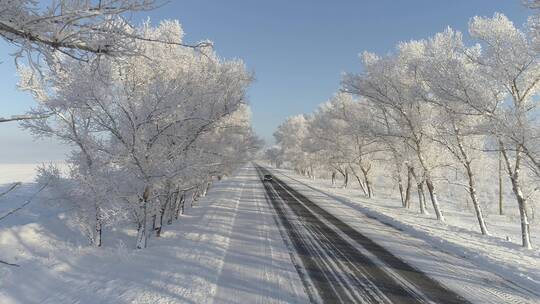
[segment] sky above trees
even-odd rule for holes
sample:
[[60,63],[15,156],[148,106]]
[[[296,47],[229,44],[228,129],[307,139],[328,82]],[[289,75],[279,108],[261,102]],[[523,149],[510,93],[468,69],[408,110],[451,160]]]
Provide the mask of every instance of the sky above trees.
[[[502,12],[518,25],[522,24],[531,12],[520,4],[520,0],[430,1],[426,0],[404,1],[341,1],[337,2],[315,1],[274,1],[265,3],[250,1],[189,0],[185,1],[173,1],[153,11],[141,13],[136,19],[143,20],[148,14],[153,22],[163,19],[179,19],[186,33],[186,42],[195,42],[206,39],[214,41],[219,55],[228,58],[241,58],[246,62],[248,69],[255,73],[256,80],[249,92],[253,115],[253,125],[258,134],[269,141],[277,125],[288,116],[309,111],[328,98],[338,89],[342,72],[359,72],[361,67],[358,54],[365,50],[382,53],[392,50],[397,42],[428,37],[448,26],[465,32],[470,18],[476,15],[492,16],[494,12]],[[0,126],[0,139],[2,146],[10,149],[0,149],[0,156],[4,162],[30,162],[62,159],[65,149],[54,142],[41,141],[36,144],[27,132],[19,130],[16,122]],[[17,80],[13,59],[8,54],[14,50],[1,40],[0,45],[0,97],[0,116],[23,114],[34,103],[28,94],[16,91]]]

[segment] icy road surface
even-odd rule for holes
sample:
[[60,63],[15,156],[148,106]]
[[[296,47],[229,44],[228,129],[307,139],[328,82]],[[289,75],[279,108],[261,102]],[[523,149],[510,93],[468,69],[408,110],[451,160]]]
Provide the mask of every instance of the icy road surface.
[[[428,244],[386,224],[369,217],[328,195],[294,179],[273,171],[274,175],[273,181],[265,183],[268,195],[280,217],[282,225],[287,228],[289,237],[296,248],[306,276],[307,284],[316,287],[309,290],[312,298],[327,303],[540,303],[540,299],[534,291],[526,290],[499,276],[476,267],[464,259],[452,254],[438,251]],[[266,168],[258,167],[261,175],[271,173]]]

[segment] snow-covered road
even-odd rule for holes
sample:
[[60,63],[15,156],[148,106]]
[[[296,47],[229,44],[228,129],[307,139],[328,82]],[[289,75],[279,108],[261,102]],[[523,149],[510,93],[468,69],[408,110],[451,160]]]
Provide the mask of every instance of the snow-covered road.
[[224,262],[217,284],[218,289],[214,299],[214,304],[223,303],[309,303],[300,279],[292,263],[288,248],[284,243],[274,219],[274,212],[265,198],[263,185],[259,181],[254,168],[250,166],[241,170],[239,174],[243,175],[244,180],[239,203],[236,209],[235,216]]
[[[377,266],[399,285],[404,285],[405,295],[398,288],[386,298],[381,297],[381,303],[416,303],[424,301],[413,296],[417,294],[436,303],[540,303],[540,298],[532,291],[521,288],[509,281],[484,269],[480,269],[465,259],[453,254],[439,251],[426,242],[375,219],[348,205],[336,198],[288,176],[272,171],[275,177],[271,187],[279,190],[275,193],[283,192],[282,197],[289,209],[307,209],[304,213],[309,213],[327,226],[323,229],[334,229],[329,243],[340,243],[342,238],[355,248],[357,258],[353,263]],[[385,284],[393,285],[386,280],[381,282],[376,275],[370,279],[378,287],[367,290],[385,293],[390,290]],[[354,291],[359,292],[346,280],[342,287],[351,289],[350,294]],[[351,278],[359,274],[352,271],[346,274]],[[303,225],[308,227],[313,224],[311,220]],[[372,271],[369,267],[363,271]],[[404,298],[395,298],[401,294]],[[358,300],[351,300],[348,302],[358,302]],[[342,272],[345,268],[337,269]],[[361,300],[369,303],[365,298]],[[411,290],[412,294],[406,295]],[[312,237],[306,235],[306,239]]]

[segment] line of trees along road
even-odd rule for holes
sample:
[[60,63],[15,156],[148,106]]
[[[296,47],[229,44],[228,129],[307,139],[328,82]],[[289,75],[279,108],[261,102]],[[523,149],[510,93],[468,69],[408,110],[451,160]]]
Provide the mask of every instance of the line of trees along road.
[[[332,177],[341,176],[345,187],[353,177],[367,196],[372,198],[377,192],[374,183],[378,167],[390,172],[399,192],[403,207],[410,208],[414,192],[418,195],[420,213],[427,213],[428,202],[438,220],[445,221],[444,208],[439,199],[439,188],[451,183],[463,186],[472,205],[482,234],[489,235],[483,209],[487,204],[480,199],[478,184],[498,172],[485,170],[485,160],[500,157],[517,203],[524,247],[531,248],[530,217],[534,210],[534,200],[540,179],[540,119],[539,115],[540,45],[538,38],[537,16],[532,16],[522,30],[518,28],[503,14],[495,14],[492,18],[474,17],[469,24],[469,35],[475,44],[467,46],[461,33],[450,28],[427,39],[399,43],[394,52],[383,56],[367,52],[362,53],[363,72],[359,74],[348,74],[343,77],[342,89],[313,113],[291,117],[281,124],[275,134],[277,146],[267,152],[267,157],[275,163],[286,163],[300,173],[313,177],[318,172]],[[448,178],[455,174],[460,178]]]
[[164,21],[154,27],[148,22],[137,28],[131,24],[124,14],[154,8],[159,2],[146,0],[68,1],[53,1],[46,6],[27,0],[0,0],[0,36],[18,48],[16,58],[24,58],[25,65],[18,65],[20,79],[19,88],[32,94],[38,104],[29,113],[0,121],[21,120],[23,126],[38,137],[54,137],[74,147],[67,161],[69,169],[66,176],[57,166],[49,165],[40,168],[38,180],[59,203],[69,205],[72,217],[67,221],[82,232],[95,247],[103,246],[103,235],[108,228],[129,223],[137,230],[136,248],[145,248],[150,234],[160,236],[164,225],[178,219],[184,211],[186,204],[191,204],[206,193],[212,182],[229,174],[252,157],[262,144],[252,131],[246,91],[253,78],[241,60],[225,60],[216,55],[209,41],[190,46],[182,42],[183,31],[178,21]]

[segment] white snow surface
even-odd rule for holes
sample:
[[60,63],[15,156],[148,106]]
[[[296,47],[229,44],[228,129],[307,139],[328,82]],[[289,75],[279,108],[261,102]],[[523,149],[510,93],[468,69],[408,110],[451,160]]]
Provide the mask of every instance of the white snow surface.
[[540,303],[540,254],[538,249],[528,250],[521,248],[518,244],[506,241],[503,236],[511,233],[519,235],[519,222],[512,223],[505,217],[501,217],[499,221],[492,221],[488,223],[494,236],[486,237],[473,230],[470,223],[475,217],[456,210],[446,213],[447,223],[443,224],[428,216],[422,216],[413,210],[406,210],[400,207],[400,201],[392,197],[367,199],[359,189],[334,187],[329,180],[306,178],[286,169],[271,169],[274,174],[329,212],[333,214],[410,264],[476,303]]
[[[206,197],[202,199],[177,222],[165,227],[161,239],[151,238],[147,250],[133,250],[135,230],[128,228],[105,232],[104,249],[89,248],[85,239],[68,225],[69,210],[40,195],[28,206],[0,222],[0,260],[21,265],[17,267],[0,264],[0,303],[223,303],[307,303],[308,299],[275,222],[273,211],[264,198],[264,190],[253,167],[245,166],[234,176],[215,184]],[[430,216],[421,216],[414,210],[405,210],[399,207],[399,201],[388,197],[367,199],[356,189],[343,189],[331,186],[328,180],[309,180],[286,170],[273,170],[279,176],[323,207],[411,264],[477,303],[540,303],[540,254],[537,250],[524,250],[517,243],[504,240],[506,235],[519,235],[519,224],[509,217],[491,218],[488,223],[494,236],[484,238],[474,228],[474,217],[466,215],[464,211],[446,208],[447,224],[440,224]],[[23,185],[0,200],[0,216],[19,206],[37,191],[37,186],[30,181],[34,178],[36,164],[0,165],[0,193],[15,181],[23,181]],[[538,237],[533,233],[533,241],[538,242]]]
[[[307,296],[274,220],[272,211],[265,200],[264,191],[253,167],[248,166],[241,169],[232,177],[216,183],[205,197],[192,208],[187,208],[186,213],[180,220],[164,228],[161,238],[150,237],[148,249],[134,250],[135,232],[131,227],[121,231],[105,231],[103,248],[90,248],[79,233],[70,229],[65,221],[70,211],[40,196],[22,210],[0,222],[0,260],[21,265],[17,267],[0,264],[0,304],[37,303],[226,303],[308,303]],[[19,206],[38,189],[35,184],[26,183],[7,196],[0,198],[0,216]],[[13,181],[29,181],[33,167],[10,165],[12,177],[3,177],[0,187],[0,193]]]
[[34,179],[36,174],[36,170],[39,164],[34,163],[23,163],[19,164],[0,164],[0,185],[15,182],[32,182]]

